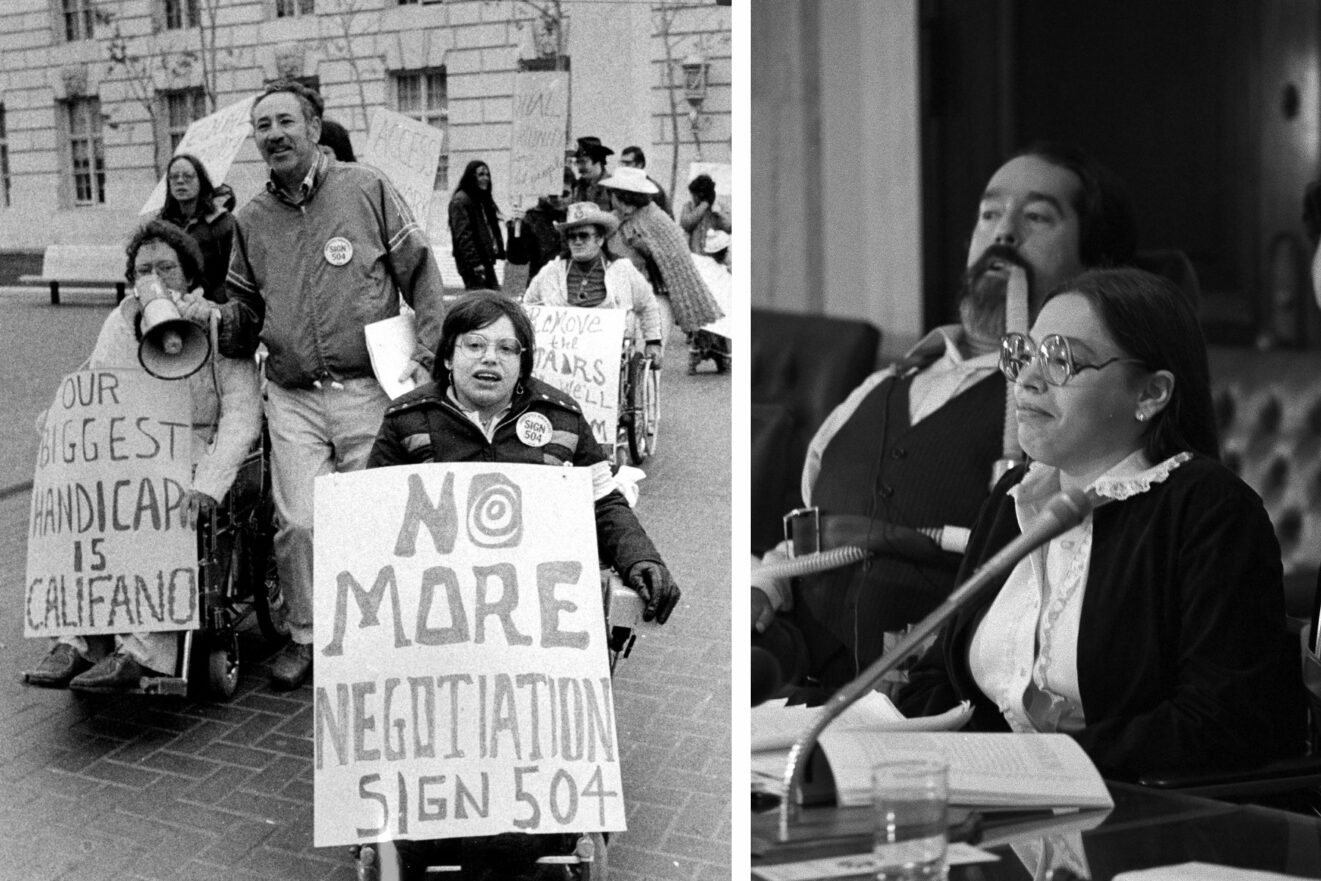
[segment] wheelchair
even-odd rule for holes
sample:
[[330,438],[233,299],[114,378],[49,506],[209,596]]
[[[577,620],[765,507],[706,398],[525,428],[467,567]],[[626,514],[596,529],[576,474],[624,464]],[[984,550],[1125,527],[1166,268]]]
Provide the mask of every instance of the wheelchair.
[[144,676],[140,691],[147,694],[200,696],[205,691],[227,701],[236,691],[240,675],[239,633],[254,617],[261,635],[272,644],[282,644],[289,636],[283,599],[273,557],[274,511],[270,483],[268,443],[265,432],[242,462],[230,490],[210,515],[199,518],[198,533],[199,584],[201,629],[182,632],[174,676]]
[[654,452],[660,417],[659,371],[652,359],[639,349],[639,344],[631,334],[626,334],[622,356],[619,388],[618,433],[615,457],[617,464],[624,464],[623,457],[626,449],[629,464],[640,465]]
[[[404,840],[355,845],[348,849],[355,862],[357,881],[420,881],[424,879],[453,878],[462,881],[605,881],[608,877],[607,832],[538,834],[510,833],[491,836],[430,840]],[[610,672],[614,672],[617,661],[630,655],[641,621],[644,604],[639,595],[625,585],[614,569],[602,568],[601,578]]]

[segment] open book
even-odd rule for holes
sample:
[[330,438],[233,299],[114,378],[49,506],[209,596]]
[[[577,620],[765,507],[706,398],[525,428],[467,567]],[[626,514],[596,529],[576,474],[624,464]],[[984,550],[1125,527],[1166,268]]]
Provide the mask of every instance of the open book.
[[1090,759],[1071,736],[1054,733],[880,732],[826,729],[819,741],[834,780],[839,805],[863,805],[871,803],[870,768],[901,753],[935,753],[943,755],[949,766],[950,804],[983,810],[1012,809],[1110,808],[1114,805],[1106,785]]
[[[938,753],[949,763],[950,805],[986,810],[1112,808],[1114,803],[1097,769],[1074,739],[1064,734],[960,733],[972,710],[964,704],[938,716],[908,719],[882,694],[871,693],[840,715],[822,734],[806,774],[800,801],[804,804],[832,800],[844,807],[870,805],[870,767],[900,753]],[[777,705],[754,708],[752,719],[752,760],[753,788],[779,794],[789,746],[811,723],[820,709]]]

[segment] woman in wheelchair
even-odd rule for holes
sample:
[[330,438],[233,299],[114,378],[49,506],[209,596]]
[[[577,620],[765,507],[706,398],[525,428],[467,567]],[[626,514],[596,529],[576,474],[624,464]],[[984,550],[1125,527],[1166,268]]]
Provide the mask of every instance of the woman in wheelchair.
[[645,343],[645,353],[659,370],[662,364],[663,331],[658,303],[649,283],[628,260],[612,259],[603,250],[604,242],[618,227],[619,219],[590,202],[568,205],[565,222],[554,224],[567,241],[569,257],[561,255],[542,268],[532,280],[523,296],[523,302],[530,305],[542,304],[560,306],[615,308],[629,310],[631,319],[627,324],[630,337],[639,331]]
[[[151,373],[186,380],[191,395],[193,477],[186,504],[187,521],[195,527],[200,516],[211,513],[228,491],[241,464],[261,432],[261,410],[256,362],[219,356],[214,321],[205,329],[210,336],[210,354],[187,347],[180,354],[158,351],[147,361],[165,366]],[[203,281],[201,253],[193,239],[179,228],[162,220],[151,220],[138,227],[127,246],[126,278],[135,288],[135,296],[125,298],[106,319],[85,367],[146,370],[138,355],[144,333],[144,308],[163,287],[171,304]],[[177,636],[173,631],[102,636],[71,636],[57,638],[49,654],[25,677],[30,684],[110,693],[137,688],[143,675],[173,675],[177,661]]]
[[980,510],[960,573],[961,580],[1021,532],[1061,490],[1084,490],[1096,507],[1078,525],[1049,541],[947,623],[895,699],[908,716],[934,714],[969,698],[974,709],[970,727],[980,730],[1059,731],[1075,737],[1106,779],[1129,780],[1157,771],[1220,770],[1300,753],[1305,736],[1296,640],[1287,635],[1279,544],[1260,497],[1220,462],[1206,351],[1195,313],[1182,293],[1166,280],[1133,268],[1088,271],[1048,295],[1029,336],[1011,333],[1002,340],[999,367],[1013,386],[1019,441],[1032,462],[1005,474]]
[[[498,461],[590,468],[593,479],[597,536],[604,562],[618,571],[645,602],[644,620],[665,624],[681,595],[656,549],[614,483],[608,463],[576,401],[532,376],[535,341],[532,323],[518,303],[499,295],[470,293],[447,310],[436,355],[433,380],[390,404],[366,467],[435,462]],[[427,861],[469,858],[488,862],[494,853],[521,854],[564,846],[563,836],[536,836],[558,840],[536,843],[528,835],[510,834],[487,839],[395,843],[405,878],[421,877]]]

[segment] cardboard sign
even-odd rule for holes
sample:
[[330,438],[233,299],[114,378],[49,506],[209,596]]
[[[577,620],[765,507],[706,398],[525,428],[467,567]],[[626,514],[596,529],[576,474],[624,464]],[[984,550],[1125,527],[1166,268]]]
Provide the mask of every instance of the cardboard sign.
[[562,192],[568,113],[569,75],[567,71],[543,72],[522,72],[514,75],[509,195],[516,210],[525,210],[535,205],[539,197]]
[[381,170],[400,193],[415,219],[424,231],[429,231],[430,209],[437,170],[443,146],[444,134],[442,130],[383,107],[374,107],[369,118],[368,140],[363,151],[363,161]]
[[186,495],[191,483],[191,400],[186,382],[160,380],[135,370],[90,370],[65,376],[47,413],[39,445],[30,506],[23,634],[28,637],[197,629],[199,623],[196,532],[183,523]]
[[596,439],[608,451],[616,444],[619,413],[620,361],[626,317],[624,311],[615,309],[525,305],[525,310],[532,320],[537,343],[533,369],[534,376],[568,394],[579,403]]
[[[172,156],[188,153],[197,157],[205,168],[213,184],[217,186],[223,183],[240,149],[253,132],[250,120],[250,109],[255,97],[248,97],[190,124]],[[139,215],[157,212],[163,207],[166,193],[166,177],[162,176],[141,210]]]
[[389,839],[433,839],[514,832],[545,833],[623,830],[625,821],[589,470],[520,464],[462,463],[395,467],[317,477],[314,506],[314,844],[319,847]]

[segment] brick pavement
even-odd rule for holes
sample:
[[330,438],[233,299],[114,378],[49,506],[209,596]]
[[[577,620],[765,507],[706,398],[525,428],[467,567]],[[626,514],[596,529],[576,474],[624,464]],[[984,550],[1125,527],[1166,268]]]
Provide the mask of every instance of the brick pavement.
[[[280,694],[267,689],[263,664],[270,650],[251,632],[241,642],[242,674],[238,692],[228,703],[144,696],[106,697],[30,688],[18,682],[18,671],[37,662],[45,646],[22,639],[19,614],[0,618],[0,713],[0,877],[144,881],[227,878],[249,881],[352,879],[352,868],[343,848],[314,849],[312,842],[311,690]],[[619,665],[615,688],[629,831],[614,836],[610,849],[612,877],[628,881],[730,877],[729,750],[729,377],[683,375],[683,349],[670,347],[660,451],[647,465],[639,513],[686,592],[669,625],[643,630],[630,658]],[[0,501],[0,556],[10,562],[0,573],[0,588],[9,597],[21,596],[28,497],[25,492]],[[4,392],[0,402],[15,419],[32,419]],[[17,315],[0,300],[1,320]],[[43,375],[34,352],[33,375]]]

